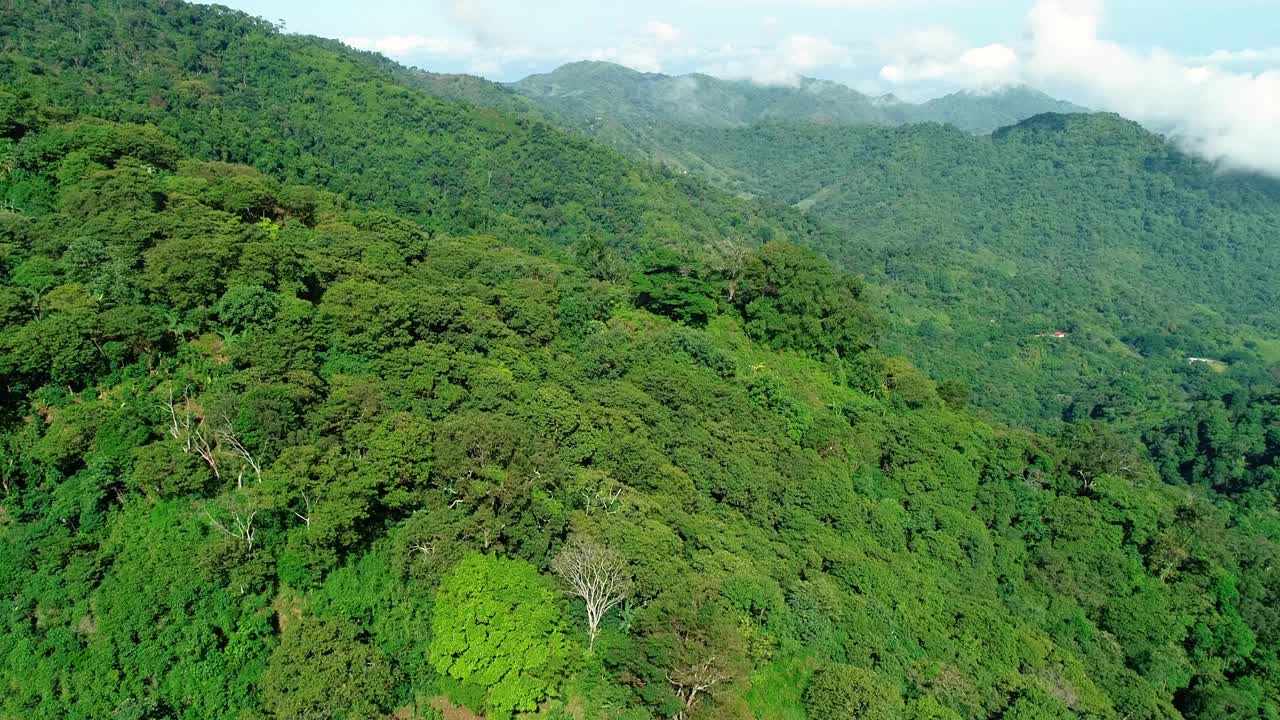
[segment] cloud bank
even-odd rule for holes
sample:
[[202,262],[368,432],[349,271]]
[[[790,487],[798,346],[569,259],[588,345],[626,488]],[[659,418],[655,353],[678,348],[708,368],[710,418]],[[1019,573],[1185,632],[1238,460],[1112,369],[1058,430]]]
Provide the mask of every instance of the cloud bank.
[[1161,50],[1142,54],[1103,40],[1099,34],[1103,8],[1100,0],[1040,0],[1027,19],[1030,55],[1025,68],[1031,81],[1067,86],[1100,106],[1166,132],[1185,148],[1226,168],[1260,172],[1280,177],[1280,147],[1275,134],[1280,124],[1280,73],[1274,70],[1260,73],[1231,72],[1218,65],[1190,63]]
[[809,34],[793,34],[786,37],[776,47],[758,47],[736,48],[732,46],[723,46],[716,54],[720,57],[704,67],[707,73],[729,79],[745,79],[764,85],[794,86],[799,84],[801,78],[819,68],[842,64],[851,56],[851,50],[827,38]]
[[[1184,148],[1229,169],[1254,171],[1280,177],[1280,144],[1273,139],[1280,122],[1280,46],[1222,50],[1194,57],[1180,57],[1162,50],[1138,51],[1109,41],[1103,37],[1104,0],[1037,0],[1025,18],[1025,34],[1021,39],[975,45],[942,26],[894,36],[875,45],[842,42],[832,37],[833,27],[811,32],[766,13],[747,25],[759,28],[753,41],[728,40],[715,45],[671,21],[683,18],[633,16],[631,24],[586,35],[598,39],[597,45],[561,46],[541,42],[531,33],[508,25],[510,13],[499,12],[498,0],[434,0],[451,23],[440,35],[402,34],[344,39],[349,45],[436,67],[443,65],[489,76],[507,74],[520,67],[531,73],[577,59],[609,60],[646,72],[696,71],[769,85],[796,85],[803,75],[852,79],[860,90],[877,94],[889,88],[917,99],[960,89],[988,91],[1016,84],[1028,84],[1095,108],[1114,111],[1170,136]],[[848,13],[964,5],[975,0],[795,0],[800,5]],[[738,8],[752,5],[777,13],[777,0],[704,0]]]
[[898,37],[881,44],[881,53],[891,61],[880,69],[880,79],[893,84],[923,83],[952,85],[957,84],[974,89],[990,89],[1014,83],[1018,78],[1018,55],[1013,49],[999,43],[975,48],[968,47],[960,36],[944,28],[931,28]]
[[1018,49],[1000,44],[969,48],[955,35],[941,28],[905,36],[881,48],[887,62],[880,71],[880,79],[890,84],[935,83],[981,90],[1017,83],[1047,88],[1093,107],[1113,111],[1166,134],[1186,150],[1208,159],[1224,169],[1259,172],[1280,178],[1280,144],[1275,139],[1276,128],[1280,127],[1280,71],[1247,72],[1230,68],[1280,63],[1280,49],[1220,51],[1196,58],[1182,58],[1161,50],[1139,52],[1105,40],[1100,32],[1104,16],[1103,0],[1039,0],[1026,17],[1026,40]]

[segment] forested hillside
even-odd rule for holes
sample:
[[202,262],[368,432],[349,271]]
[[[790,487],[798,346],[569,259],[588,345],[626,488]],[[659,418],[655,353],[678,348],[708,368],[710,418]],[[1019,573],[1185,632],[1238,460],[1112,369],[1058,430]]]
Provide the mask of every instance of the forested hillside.
[[153,123],[177,139],[182,148],[199,158],[249,164],[278,179],[317,185],[371,206],[393,210],[445,233],[481,231],[521,243],[568,244],[583,238],[607,238],[615,248],[629,249],[657,244],[702,243],[726,233],[758,240],[816,232],[795,214],[773,212],[711,192],[704,184],[648,167],[622,162],[615,153],[538,121],[536,112],[512,115],[446,102],[419,91],[447,79],[406,70],[374,54],[355,51],[334,41],[279,34],[269,23],[222,8],[163,1],[107,0],[98,4],[55,0],[0,6],[0,82],[110,120]]
[[1131,122],[1101,115],[1044,115],[984,138],[932,125],[890,129],[774,125],[686,134],[687,141],[731,177],[736,187],[796,205],[846,231],[838,246],[825,248],[833,258],[868,275],[884,290],[891,315],[889,345],[909,354],[934,376],[962,379],[975,387],[975,401],[1006,419],[1025,424],[1066,417],[1132,418],[1136,423],[1164,416],[1184,400],[1179,378],[1191,357],[1230,361],[1244,372],[1280,361],[1280,284],[1274,279],[1280,256],[1274,229],[1280,225],[1280,183],[1264,178],[1221,174]]
[[972,132],[986,134],[1044,113],[1073,114],[1090,112],[1087,108],[1053,98],[1028,86],[1014,86],[987,92],[959,91],[915,105],[904,103],[888,106],[888,110],[898,124],[925,123],[932,122],[947,125]]
[[1018,122],[1021,108],[1077,109],[1023,88],[983,97],[959,93],[918,106],[866,99],[839,86],[811,81],[797,89],[760,87],[708,78],[646,75],[603,63],[580,63],[517,83],[516,88],[565,120],[635,156],[656,160],[743,194],[787,203],[844,232],[808,240],[842,265],[871,279],[889,319],[886,347],[908,355],[936,378],[960,381],[974,389],[973,402],[1003,421],[1046,430],[1076,418],[1106,419],[1134,434],[1159,428],[1200,396],[1188,358],[1214,361],[1204,366],[1233,373],[1244,386],[1280,363],[1280,284],[1273,279],[1280,255],[1272,239],[1280,214],[1280,182],[1220,173],[1132,123],[1107,115],[1042,115],[983,137],[936,125],[876,126],[930,118],[966,127],[965,117]]
[[[576,62],[561,67],[551,73],[531,76],[510,85],[520,98],[555,119],[629,155],[655,161],[723,182],[722,169],[713,159],[703,157],[699,145],[685,141],[687,132],[701,128],[742,128],[761,123],[795,123],[828,126],[887,126],[925,122],[948,123],[966,131],[986,133],[1044,112],[1084,112],[1083,108],[1059,101],[1026,87],[1002,89],[989,93],[957,93],[921,104],[906,103],[892,96],[872,98],[835,82],[800,77],[795,85],[764,85],[746,80],[726,80],[702,74],[675,76],[640,72],[608,62]],[[445,96],[464,97],[490,106],[511,106],[511,98],[489,90],[479,94],[475,79],[459,78],[451,84],[436,82],[431,90]]]
[[[1195,494],[1162,486],[1137,450],[1083,425],[1066,445],[978,424],[917,371],[868,350],[873,330],[855,289],[805,251],[775,242],[743,257],[743,272],[718,282],[683,280],[656,260],[631,280],[610,282],[482,237],[445,240],[387,213],[365,211],[325,192],[281,186],[243,166],[188,161],[159,130],[90,120],[30,125],[31,109],[20,102],[10,116],[8,197],[28,183],[52,188],[53,202],[3,216],[4,503],[0,592],[5,601],[3,703],[5,717],[381,717],[393,710],[463,702],[497,719],[542,703],[547,717],[835,717],[861,706],[873,717],[1177,717],[1224,717],[1221,709],[1274,702],[1274,511],[1232,517]],[[617,564],[625,600],[605,616],[593,648],[580,604],[561,594],[553,560],[577,549]]]
[[[0,718],[204,719],[531,718],[588,720],[680,718],[996,720],[1272,719],[1280,713],[1280,379],[1245,348],[1231,367],[1185,363],[1177,335],[1151,332],[1132,346],[1179,367],[1184,395],[1145,436],[1098,418],[1077,418],[1052,438],[985,422],[970,412],[964,383],[936,381],[885,346],[901,320],[874,307],[883,291],[821,258],[845,246],[797,211],[766,207],[636,163],[546,125],[517,105],[514,113],[429,97],[431,78],[327,41],[281,35],[265,23],[223,9],[140,0],[107,4],[5,5],[0,18]],[[707,145],[733,158],[730,133]],[[1250,306],[1265,316],[1265,284]],[[770,180],[742,166],[742,183]]]
[[988,132],[1044,112],[1085,112],[1082,108],[1021,86],[986,93],[960,92],[917,105],[889,96],[873,98],[838,83],[801,77],[795,85],[765,85],[746,80],[726,80],[702,74],[672,76],[656,73],[644,73],[608,62],[576,62],[561,67],[550,73],[531,76],[511,85],[515,92],[570,119],[640,129],[648,125],[732,128],[767,122],[808,122],[826,125],[890,125],[927,122],[949,123],[965,131]]

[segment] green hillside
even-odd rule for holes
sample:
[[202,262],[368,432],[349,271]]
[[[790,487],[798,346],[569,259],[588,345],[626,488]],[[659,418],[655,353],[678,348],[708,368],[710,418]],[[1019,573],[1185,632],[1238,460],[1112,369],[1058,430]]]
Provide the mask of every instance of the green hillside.
[[[111,120],[152,123],[171,135],[196,158],[249,164],[280,181],[317,185],[368,205],[399,212],[443,233],[482,231],[521,243],[537,240],[562,245],[586,238],[607,238],[619,249],[704,241],[729,232],[754,239],[813,233],[802,220],[722,197],[701,184],[644,166],[625,163],[613,152],[538,121],[536,113],[512,115],[441,100],[421,90],[451,85],[447,80],[400,67],[377,55],[353,50],[335,41],[280,34],[268,23],[216,6],[118,0],[92,4],[56,1],[1,7],[0,79],[17,90]],[[482,88],[463,83],[452,92],[493,100]]]
[[934,122],[953,126],[968,131],[985,134],[1041,114],[1050,113],[1066,114],[1087,113],[1087,109],[1072,103],[1055,99],[1041,92],[1025,86],[1016,86],[985,93],[966,91],[957,92],[916,105],[899,105],[886,108],[899,124]]
[[[286,35],[238,12],[161,0],[0,5],[0,720],[359,720],[468,718],[544,720],[877,719],[938,720],[1266,720],[1280,716],[1280,378],[1277,345],[1261,339],[1219,365],[1186,363],[1176,335],[1151,333],[1133,346],[1179,367],[1183,400],[1129,433],[1103,418],[1078,418],[1051,438],[990,423],[969,411],[963,383],[934,381],[885,342],[913,336],[907,313],[950,313],[903,286],[948,246],[889,234],[892,192],[881,189],[861,252],[797,210],[739,198],[556,130],[522,107],[484,108],[495,88],[415,72],[328,41]],[[1113,143],[1086,168],[1065,161],[1094,147],[1067,121],[1043,118],[990,140],[933,126],[881,132],[890,157],[852,143],[911,193],[928,155],[946,173],[971,170],[958,159],[987,143],[988,179],[1020,166],[1000,154],[1021,145],[1031,168],[1077,180],[1023,179],[1027,215],[1062,211],[1045,193],[1075,191],[1133,162],[1168,173],[1164,189],[1192,221],[1231,223],[1221,262],[1235,261],[1270,184],[1219,180],[1177,155],[1125,154],[1148,135],[1109,118]],[[739,187],[762,193],[801,162],[765,172],[755,132],[808,148],[817,138],[760,126],[699,136]],[[1272,285],[1204,281],[1187,292],[1219,292],[1265,321]],[[844,184],[809,203],[811,215],[850,201]],[[891,247],[921,254],[895,276],[885,261]],[[993,197],[984,222],[1027,220]],[[930,214],[944,239],[964,224],[940,208]],[[828,262],[815,249],[869,275],[870,283]],[[949,200],[955,213],[982,209],[967,197]]]
[[[821,125],[894,125],[925,122],[947,123],[970,132],[988,132],[1044,112],[1084,112],[1082,108],[1052,98],[1028,88],[1011,88],[987,94],[958,93],[921,104],[907,103],[891,97],[871,98],[838,83],[801,77],[796,86],[764,85],[745,80],[725,80],[701,74],[677,76],[640,72],[607,62],[574,62],[549,73],[531,76],[510,86],[552,116],[628,154],[675,164],[686,169],[708,171],[700,162],[697,147],[681,141],[688,128],[739,128],[760,123],[811,123]],[[510,103],[496,94],[486,93],[489,103]]]
[[[682,283],[657,261],[629,281],[596,281],[581,269],[526,255],[485,237],[434,239],[412,222],[320,192],[282,186],[245,167],[187,160],[159,130],[86,119],[30,126],[28,107],[18,102],[5,190],[42,180],[54,189],[54,205],[3,214],[0,367],[7,381],[3,435],[0,595],[4,602],[0,717],[372,717],[459,702],[499,719],[550,697],[545,717],[669,717],[691,700],[689,717],[821,717],[864,705],[884,717],[1178,717],[1216,717],[1223,704],[1272,702],[1274,580],[1261,568],[1277,552],[1271,513],[1249,520],[1158,482],[1135,448],[1084,427],[1063,444],[978,423],[911,366],[865,350],[871,327],[846,283],[801,249],[774,243],[748,254],[734,279]],[[568,539],[621,563],[628,600],[607,617],[591,651],[580,604],[561,594],[553,571]],[[492,626],[487,607],[520,623],[504,631]],[[709,673],[722,681],[699,695],[691,690]]]
[[[668,164],[742,194],[787,203],[843,232],[812,240],[845,268],[868,276],[888,318],[887,348],[906,354],[936,378],[960,380],[975,389],[974,402],[1000,420],[1045,429],[1078,417],[1108,419],[1135,433],[1155,427],[1185,407],[1199,390],[1186,376],[1188,358],[1233,359],[1243,377],[1277,359],[1267,348],[1280,331],[1280,287],[1272,278],[1280,260],[1271,229],[1280,217],[1280,185],[1266,179],[1226,175],[1178,152],[1162,138],[1111,115],[1049,114],[1018,122],[1031,107],[1077,109],[1023,87],[987,97],[958,93],[915,107],[888,98],[841,105],[848,92],[824,95],[817,80],[795,89],[762,87],[695,76],[679,78],[639,73],[605,63],[578,63],[515,85],[569,122],[590,117],[586,131],[635,155]],[[938,126],[876,127],[925,118],[965,126],[965,117],[1010,125],[987,137]],[[873,108],[912,108],[893,117],[855,116]],[[684,86],[689,103],[676,103],[674,88]],[[853,108],[845,117],[831,107]]]
[[645,121],[715,127],[736,127],[766,120],[804,120],[845,124],[880,123],[884,117],[872,99],[836,83],[804,78],[797,87],[759,85],[748,81],[725,80],[701,74],[674,76],[640,72],[608,62],[579,62],[566,65],[548,74],[531,76],[512,85],[518,93],[547,104],[571,117],[614,116],[623,121],[638,123]]
[[[732,178],[736,188],[794,204],[846,231],[845,240],[825,250],[843,264],[866,274],[883,291],[891,315],[889,345],[906,352],[936,377],[962,379],[976,387],[975,401],[1020,424],[1076,416],[1147,421],[1180,405],[1180,376],[1189,356],[1275,362],[1264,347],[1280,330],[1280,285],[1273,280],[1280,258],[1273,231],[1280,219],[1280,183],[1262,178],[1220,174],[1207,164],[1179,153],[1162,139],[1116,116],[1100,115],[1041,116],[983,138],[932,125],[890,129],[775,125],[688,134],[686,140]],[[1117,379],[1144,377],[1132,388],[1117,387]],[[1070,334],[1064,339],[1037,337],[1057,330]]]

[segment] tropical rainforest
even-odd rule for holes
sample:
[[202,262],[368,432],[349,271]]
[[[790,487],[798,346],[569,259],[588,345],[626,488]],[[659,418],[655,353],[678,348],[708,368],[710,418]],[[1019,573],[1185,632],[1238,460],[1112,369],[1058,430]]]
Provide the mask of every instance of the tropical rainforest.
[[[1271,181],[1216,175],[1137,127],[1108,116],[1040,116],[987,137],[931,125],[897,128],[754,125],[688,135],[718,156],[718,178],[627,158],[502,87],[415,71],[328,40],[296,36],[236,11],[167,0],[0,3],[0,719],[544,718],[549,719],[1274,720],[1280,713],[1280,374],[1276,369],[1274,248],[1261,241],[1277,206]],[[1025,313],[1011,340],[953,337]],[[1040,398],[1088,380],[1052,417]],[[809,151],[832,143],[850,144],[825,170]],[[1009,343],[1032,371],[1007,364]]]
[[702,147],[686,140],[688,128],[745,128],[762,123],[781,123],[828,127],[891,126],[918,123],[947,123],[967,132],[988,133],[1039,114],[1086,112],[1085,108],[1052,98],[1028,87],[1012,87],[985,94],[958,92],[915,105],[892,96],[870,97],[836,82],[800,77],[793,84],[763,85],[747,80],[726,80],[702,74],[675,76],[638,72],[611,62],[585,61],[562,66],[551,73],[531,76],[508,86],[496,86],[464,76],[452,76],[453,83],[440,82],[439,76],[424,75],[432,93],[490,106],[509,106],[521,103],[631,155],[709,174],[719,165],[702,156]]
[[[840,232],[817,239],[814,246],[839,266],[873,281],[878,309],[892,319],[884,343],[935,376],[971,386],[974,405],[999,421],[1051,431],[1065,419],[1105,417],[1134,429],[1153,427],[1197,395],[1181,370],[1194,357],[1247,378],[1280,361],[1280,284],[1273,279],[1280,257],[1272,229],[1280,223],[1280,182],[1225,173],[1180,152],[1163,138],[1115,115],[1092,114],[1021,87],[984,97],[961,93],[917,106],[868,98],[842,86],[804,78],[796,88],[758,88],[750,83],[644,74],[602,63],[578,63],[515,83],[507,92],[536,101],[544,112],[630,154],[702,177],[737,194],[792,206]],[[500,105],[499,87],[469,94],[471,101]],[[980,135],[1005,120],[1007,127]],[[1137,378],[1117,386],[1116,377]]]

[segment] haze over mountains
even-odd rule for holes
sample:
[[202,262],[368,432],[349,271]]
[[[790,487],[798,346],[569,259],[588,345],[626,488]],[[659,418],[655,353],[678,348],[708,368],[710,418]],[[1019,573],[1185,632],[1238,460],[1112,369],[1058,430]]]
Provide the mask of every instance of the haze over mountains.
[[[522,105],[637,157],[691,173],[740,194],[785,203],[845,233],[821,249],[846,268],[871,279],[889,316],[888,345],[910,356],[939,378],[959,378],[976,388],[975,402],[1005,420],[1046,428],[1066,417],[1152,418],[1183,397],[1175,366],[1152,362],[1134,349],[1138,338],[1170,334],[1187,355],[1228,355],[1274,336],[1280,326],[1280,286],[1270,280],[1280,257],[1267,229],[1280,221],[1275,180],[1225,173],[1177,150],[1160,136],[1114,115],[1094,114],[1023,87],[985,95],[958,93],[918,105],[867,97],[836,83],[806,79],[797,86],[768,86],[701,75],[674,77],[638,72],[609,63],[583,61],[503,87],[478,80],[458,80],[434,90],[487,105]],[[1156,403],[1137,402],[1109,389],[1116,376],[1140,375],[1168,395]],[[1046,344],[1036,335],[1070,329],[1072,341]],[[953,129],[913,126],[923,122],[947,124]]]
[[797,85],[764,85],[747,80],[726,80],[702,74],[675,76],[638,72],[614,63],[580,62],[563,66],[548,74],[531,76],[511,85],[518,92],[580,123],[635,125],[646,122],[660,122],[702,127],[728,128],[768,122],[804,122],[839,125],[859,124],[892,125],[926,122],[946,123],[971,132],[987,133],[1043,112],[1082,112],[1086,109],[1052,98],[1028,87],[1011,87],[986,94],[959,92],[916,105],[888,96],[873,98],[834,82],[801,77]]
[[641,72],[610,62],[584,61],[565,65],[550,73],[530,76],[515,83],[503,84],[472,76],[411,72],[416,84],[432,94],[486,106],[543,114],[629,154],[685,167],[699,164],[698,156],[681,151],[679,133],[686,128],[738,128],[761,123],[811,123],[821,125],[868,125],[887,126],[931,122],[951,125],[967,132],[986,133],[1045,112],[1076,113],[1089,110],[1021,85],[985,92],[961,91],[918,104],[902,101],[892,96],[870,97],[836,82],[801,77],[796,85],[764,85],[748,80],[727,80],[703,74],[674,76]]

